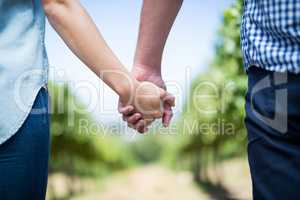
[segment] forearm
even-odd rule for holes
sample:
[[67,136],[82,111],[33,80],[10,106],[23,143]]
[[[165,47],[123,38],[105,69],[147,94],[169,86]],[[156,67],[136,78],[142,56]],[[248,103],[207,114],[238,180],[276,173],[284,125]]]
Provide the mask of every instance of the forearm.
[[95,73],[114,90],[120,95],[126,90],[128,89],[130,78],[129,73],[113,53],[106,43],[92,20],[77,0],[43,0],[45,11],[49,21],[53,27],[72,51]]
[[148,67],[148,70],[152,70],[158,72],[156,73],[161,73],[161,66],[162,56],[165,45],[167,39],[173,24],[180,9],[182,4],[183,0],[144,0],[141,17],[140,30],[134,64],[136,66]]

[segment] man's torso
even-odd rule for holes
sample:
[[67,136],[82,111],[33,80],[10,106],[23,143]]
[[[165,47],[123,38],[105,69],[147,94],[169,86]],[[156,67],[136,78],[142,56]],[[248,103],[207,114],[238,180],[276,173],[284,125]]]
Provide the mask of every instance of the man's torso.
[[246,69],[252,66],[257,66],[268,70],[281,72],[288,71],[294,73],[300,73],[300,0],[244,0],[244,11],[242,20],[241,37],[241,44],[243,52],[245,65]]

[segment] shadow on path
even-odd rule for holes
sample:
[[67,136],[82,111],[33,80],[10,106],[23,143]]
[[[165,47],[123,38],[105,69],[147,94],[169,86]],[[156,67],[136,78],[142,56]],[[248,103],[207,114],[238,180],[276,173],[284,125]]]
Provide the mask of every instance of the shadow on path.
[[219,183],[216,184],[209,181],[204,181],[200,180],[202,181],[197,181],[197,185],[205,192],[214,200],[234,200],[232,197],[231,193],[221,184]]

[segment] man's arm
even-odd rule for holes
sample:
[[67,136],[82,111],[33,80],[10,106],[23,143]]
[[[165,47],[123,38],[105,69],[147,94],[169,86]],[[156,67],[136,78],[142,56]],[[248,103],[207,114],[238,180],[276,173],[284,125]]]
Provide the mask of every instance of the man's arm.
[[139,37],[138,40],[136,53],[134,62],[134,66],[143,67],[147,70],[154,71],[158,74],[162,73],[161,72],[161,64],[163,52],[168,36],[178,13],[181,7],[183,0],[144,0],[141,17]]
[[[181,7],[183,0],[144,0],[141,16],[140,29],[139,35],[132,73],[137,80],[146,80],[154,83],[160,87],[166,89],[165,84],[161,76],[161,67],[163,51],[169,34],[178,13]],[[127,121],[130,126],[135,128],[141,132],[143,132],[148,124],[143,121],[138,113],[133,114],[128,112],[128,109],[124,108],[119,110],[123,115],[124,120]],[[165,100],[163,122],[164,126],[168,126],[172,117],[172,107],[175,101],[173,97],[169,95],[169,99]]]

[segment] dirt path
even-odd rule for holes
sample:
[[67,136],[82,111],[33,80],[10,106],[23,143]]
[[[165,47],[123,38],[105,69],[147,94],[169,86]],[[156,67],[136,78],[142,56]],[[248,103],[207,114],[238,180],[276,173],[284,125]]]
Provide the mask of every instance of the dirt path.
[[[221,182],[223,189],[229,192],[230,196],[225,197],[221,197],[219,188],[212,188],[209,190],[203,186],[198,186],[194,183],[190,172],[177,172],[160,165],[143,166],[139,168],[120,173],[117,175],[111,176],[104,180],[102,184],[96,187],[97,189],[72,199],[73,200],[205,200],[214,199],[218,200],[229,199],[237,199],[246,200],[251,199],[251,184],[248,166],[246,160],[241,159],[227,161],[219,165],[222,170]],[[212,182],[215,175],[210,175]]]
[[187,172],[183,172],[177,173],[170,170],[161,166],[147,166],[131,171],[127,172],[127,174],[122,174],[115,177],[112,177],[104,183],[103,188],[98,192],[80,196],[73,199],[74,200],[171,200],[181,200],[185,199],[190,200],[205,200],[210,198],[196,186],[193,182],[191,175]]

